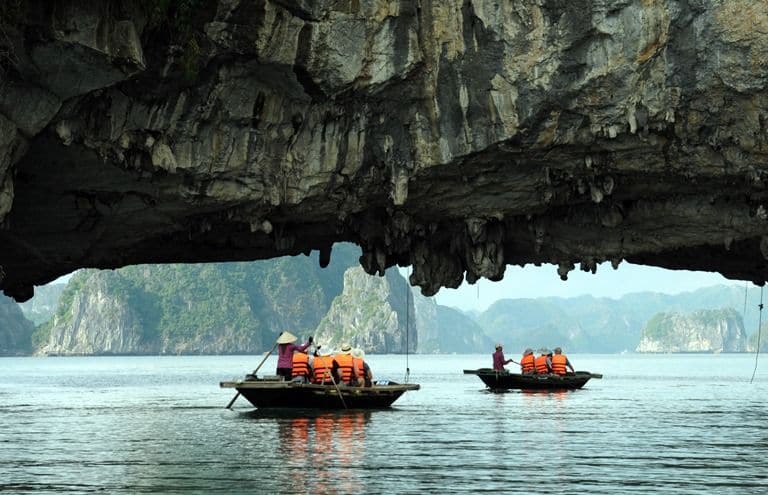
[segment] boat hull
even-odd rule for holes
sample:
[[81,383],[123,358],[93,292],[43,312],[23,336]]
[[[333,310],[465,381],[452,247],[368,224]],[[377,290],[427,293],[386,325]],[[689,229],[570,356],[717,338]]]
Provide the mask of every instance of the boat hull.
[[306,384],[274,380],[243,381],[221,382],[220,387],[225,388],[234,388],[256,408],[308,408],[331,409],[377,409],[388,408],[408,390],[417,390],[421,387],[416,384],[401,384],[375,385],[371,387],[358,387]]
[[551,374],[542,375],[538,374],[520,374],[505,372],[497,372],[491,369],[480,369],[476,370],[464,370],[464,374],[475,374],[483,381],[486,386],[492,390],[507,390],[511,389],[530,390],[567,390],[580,389],[592,378],[601,378],[601,375],[583,371],[578,371],[573,374],[562,376]]

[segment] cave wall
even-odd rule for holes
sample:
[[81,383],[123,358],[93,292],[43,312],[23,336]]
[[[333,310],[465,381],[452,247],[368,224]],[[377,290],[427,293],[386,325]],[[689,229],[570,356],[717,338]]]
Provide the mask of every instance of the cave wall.
[[502,279],[507,264],[553,263],[563,279],[577,265],[587,272],[608,259],[616,266],[623,260],[675,269],[709,270],[761,284],[765,281],[768,240],[765,176],[768,147],[768,15],[758,1],[531,1],[199,0],[163,7],[152,1],[119,2],[29,1],[0,8],[0,289],[19,300],[30,298],[34,287],[80,267],[110,268],[129,264],[260,259],[320,250],[323,265],[334,242],[352,241],[364,248],[361,263],[366,272],[382,274],[389,265],[413,265],[411,280],[426,295],[479,278]]

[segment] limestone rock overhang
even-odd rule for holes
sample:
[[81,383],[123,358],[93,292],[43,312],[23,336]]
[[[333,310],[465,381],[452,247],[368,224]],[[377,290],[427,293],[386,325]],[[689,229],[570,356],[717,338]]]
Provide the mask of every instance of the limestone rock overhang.
[[326,264],[334,242],[355,242],[363,248],[361,263],[367,272],[382,274],[390,265],[413,266],[411,280],[425,295],[483,277],[500,281],[508,264],[554,264],[563,279],[574,267],[593,272],[602,261],[630,262],[676,269],[716,271],[727,277],[763,284],[768,274],[768,164],[768,16],[752,2],[561,2],[409,1],[313,2],[200,0],[193,12],[174,6],[158,12],[151,2],[21,2],[16,11],[0,10],[0,208],[0,289],[20,301],[31,298],[34,287],[81,267],[113,268],[138,263],[195,262],[260,259],[318,251]]

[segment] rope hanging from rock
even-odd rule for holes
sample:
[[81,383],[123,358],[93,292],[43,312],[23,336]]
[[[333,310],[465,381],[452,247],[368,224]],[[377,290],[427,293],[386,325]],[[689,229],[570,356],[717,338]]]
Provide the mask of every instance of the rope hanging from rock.
[[759,311],[758,334],[756,348],[755,360],[755,364],[750,382],[751,384],[754,379],[758,364],[758,360],[760,351],[761,335],[761,325],[763,305],[763,292],[764,286],[761,286],[760,295],[760,304],[758,305]]
[[406,270],[405,285],[405,299],[406,321],[406,370],[405,374],[404,383],[408,383],[410,371],[409,366],[409,300],[410,290],[409,281],[409,277],[410,267]]

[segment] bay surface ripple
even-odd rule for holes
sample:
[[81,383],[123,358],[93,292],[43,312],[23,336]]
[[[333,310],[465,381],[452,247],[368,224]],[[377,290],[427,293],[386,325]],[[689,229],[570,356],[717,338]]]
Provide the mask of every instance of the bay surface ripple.
[[[603,380],[592,379],[582,391],[489,393],[475,375],[464,375],[462,370],[491,366],[490,350],[488,355],[455,355],[367,356],[376,378],[404,382],[406,365],[410,368],[409,382],[421,384],[421,390],[407,393],[388,411],[260,411],[240,397],[232,411],[224,409],[234,391],[218,388],[219,381],[241,378],[259,363],[261,356],[17,358],[0,358],[0,493],[241,493],[369,493],[517,493],[610,494],[667,493],[768,494],[768,361],[761,365],[752,384],[753,354],[692,355],[569,355],[576,369],[603,373]],[[276,360],[271,356],[260,372],[273,373]]]

